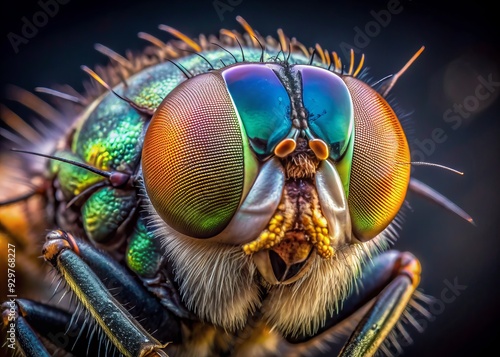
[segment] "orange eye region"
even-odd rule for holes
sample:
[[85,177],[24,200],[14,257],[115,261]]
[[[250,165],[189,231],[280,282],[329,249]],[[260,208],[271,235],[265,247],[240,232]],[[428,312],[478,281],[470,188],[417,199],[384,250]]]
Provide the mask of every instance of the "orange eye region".
[[244,181],[244,156],[243,133],[235,110],[222,78],[217,73],[206,73],[187,80],[174,89],[164,100],[156,111],[145,136],[142,158],[142,164],[145,187],[152,204],[159,215],[169,226],[186,235],[197,238],[209,238],[221,232],[227,225],[237,210],[243,193]]
[[355,133],[348,202],[355,236],[361,241],[365,241],[374,237],[387,227],[397,214],[405,198],[410,178],[410,153],[406,137],[399,121],[394,111],[382,96],[365,83],[355,78],[347,76],[343,78],[349,90],[353,100]]

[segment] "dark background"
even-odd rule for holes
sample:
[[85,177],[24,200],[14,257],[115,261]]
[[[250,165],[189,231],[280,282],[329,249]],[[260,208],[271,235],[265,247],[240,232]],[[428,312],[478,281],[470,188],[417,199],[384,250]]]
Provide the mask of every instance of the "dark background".
[[[469,212],[477,223],[475,227],[411,194],[407,197],[411,204],[396,249],[412,251],[421,261],[423,269],[421,288],[441,301],[431,311],[435,317],[428,323],[424,334],[412,333],[415,344],[404,349],[405,356],[483,355],[488,348],[495,348],[499,313],[499,264],[498,199],[500,135],[499,114],[499,86],[493,87],[488,99],[473,101],[480,77],[500,82],[497,11],[488,5],[477,2],[460,5],[454,2],[445,3],[401,0],[398,14],[393,14],[386,27],[370,28],[372,34],[363,49],[371,76],[376,79],[397,71],[422,44],[426,46],[424,53],[395,86],[393,93],[401,108],[412,113],[409,134],[413,147],[423,153],[418,159],[448,165],[465,172],[463,177],[436,168],[414,167],[413,175],[437,189]],[[271,3],[248,0],[232,0],[234,10],[224,12],[221,19],[211,0],[175,2],[171,1],[94,1],[70,0],[58,10],[27,44],[21,44],[16,54],[8,38],[9,33],[22,34],[23,16],[30,20],[42,7],[35,1],[11,1],[1,3],[1,47],[0,88],[10,83],[29,89],[39,86],[67,83],[81,90],[80,82],[88,77],[78,66],[105,63],[107,58],[93,50],[93,44],[99,42],[123,54],[127,48],[138,51],[146,44],[135,36],[140,31],[150,32],[165,41],[170,37],[156,27],[160,24],[168,24],[192,36],[202,33],[216,33],[221,28],[240,28],[234,17],[239,14],[263,35],[274,35],[280,26],[290,38],[294,36],[308,46],[314,46],[316,42],[331,50],[339,51],[342,42],[360,47],[355,37],[357,27],[362,30],[374,19],[372,11],[379,12],[388,8],[388,1],[355,2],[339,1],[329,5],[315,1]],[[446,122],[443,117],[454,105],[479,104],[459,121]],[[447,280],[467,287],[454,295],[447,287]],[[441,129],[440,143],[429,144],[436,127]],[[427,144],[425,153],[415,141]]]

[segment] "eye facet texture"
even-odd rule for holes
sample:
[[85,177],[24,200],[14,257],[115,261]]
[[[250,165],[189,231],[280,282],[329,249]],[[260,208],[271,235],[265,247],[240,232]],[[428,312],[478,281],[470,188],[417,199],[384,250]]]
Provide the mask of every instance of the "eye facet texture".
[[365,241],[374,237],[387,227],[397,214],[405,198],[410,176],[410,156],[408,144],[399,120],[393,110],[383,97],[365,83],[352,77],[343,77],[353,99],[355,127],[355,137],[348,199],[354,234],[360,241]]
[[192,78],[182,83],[171,92],[157,109],[145,137],[142,159],[144,180],[147,193],[156,211],[169,226],[182,233],[194,238],[209,238],[221,232],[227,225],[238,208],[243,194],[245,179],[245,169],[243,132],[224,82],[218,74],[207,73]]

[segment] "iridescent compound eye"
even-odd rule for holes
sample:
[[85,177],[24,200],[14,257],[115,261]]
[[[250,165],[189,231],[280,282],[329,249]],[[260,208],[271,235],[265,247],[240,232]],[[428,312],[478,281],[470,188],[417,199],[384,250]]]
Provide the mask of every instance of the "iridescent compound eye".
[[321,68],[310,66],[298,65],[293,68],[299,70],[302,78],[302,95],[304,105],[308,112],[308,125],[317,138],[324,140],[330,147],[330,156],[334,161],[338,161],[345,151],[350,140],[353,128],[353,106],[351,96],[346,85],[339,76],[327,70]]
[[286,90],[272,69],[263,64],[247,64],[240,66],[235,66],[223,71],[222,75],[226,83],[228,90],[247,133],[251,146],[255,153],[261,157],[270,155],[275,147],[289,132],[291,128],[291,122],[289,113],[290,107],[290,100]]
[[343,78],[352,97],[355,123],[354,144],[350,177],[350,184],[348,200],[354,234],[360,241],[365,241],[374,237],[387,227],[394,219],[404,201],[410,177],[410,158],[409,149],[406,137],[399,121],[394,111],[382,96],[364,82],[352,77],[347,76]]
[[218,73],[206,73],[192,78],[179,85],[168,95],[157,109],[145,136],[142,158],[142,164],[145,188],[153,206],[162,219],[171,227],[188,236],[198,238],[208,238],[217,235],[228,225],[256,176],[257,166],[253,155],[250,150],[246,135],[241,125],[224,81]]

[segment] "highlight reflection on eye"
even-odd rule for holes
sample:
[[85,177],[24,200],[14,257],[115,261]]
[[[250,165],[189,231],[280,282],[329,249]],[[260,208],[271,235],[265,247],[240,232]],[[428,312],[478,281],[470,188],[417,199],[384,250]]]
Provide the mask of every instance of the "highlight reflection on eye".
[[296,70],[300,71],[302,79],[303,95],[303,103],[309,114],[308,124],[314,134],[319,138],[325,141],[330,147],[330,157],[336,161],[343,155],[346,149],[353,130],[353,108],[351,96],[346,85],[339,76],[327,70],[311,66],[299,65],[294,67]]
[[291,122],[289,115],[290,99],[283,85],[273,71],[265,65],[257,64],[232,67],[222,72],[227,88],[242,121],[251,146],[257,155],[266,156],[270,154],[278,143],[287,135],[291,128]]

